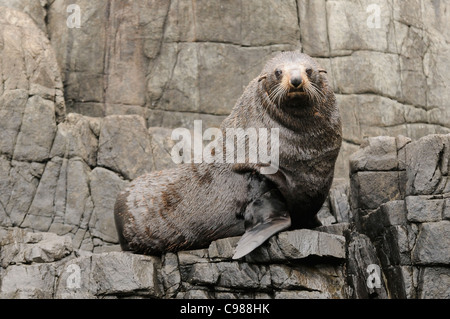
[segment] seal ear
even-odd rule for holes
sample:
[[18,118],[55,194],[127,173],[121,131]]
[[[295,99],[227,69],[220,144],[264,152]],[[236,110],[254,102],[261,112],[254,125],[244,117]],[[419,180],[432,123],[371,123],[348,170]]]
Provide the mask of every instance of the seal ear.
[[327,71],[325,69],[321,68],[319,68],[318,71],[320,73],[327,73]]
[[267,74],[262,74],[264,75],[260,75],[258,79],[258,83],[259,82],[267,78]]

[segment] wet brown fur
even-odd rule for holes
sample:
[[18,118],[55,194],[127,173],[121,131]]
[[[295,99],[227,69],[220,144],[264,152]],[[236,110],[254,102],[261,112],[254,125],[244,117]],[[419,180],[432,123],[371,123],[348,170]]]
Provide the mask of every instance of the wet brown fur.
[[[183,164],[174,169],[143,175],[132,182],[128,189],[118,196],[115,208],[116,223],[122,248],[140,253],[152,254],[205,247],[212,241],[220,238],[241,235],[244,231],[243,221],[240,217],[248,204],[262,194],[261,178],[266,178],[280,190],[286,201],[292,221],[292,228],[317,226],[316,214],[325,200],[332,182],[335,162],[340,148],[342,135],[340,118],[334,95],[328,84],[325,70],[321,69],[312,58],[299,52],[283,52],[268,62],[259,76],[250,82],[228,117],[223,121],[221,128],[224,133],[226,128],[279,128],[280,152],[278,173],[261,177],[257,176],[263,165],[259,164]],[[293,88],[290,84],[290,78],[293,73],[301,75],[303,85],[299,88]],[[308,82],[322,92],[314,95],[308,94]],[[294,94],[277,95],[275,90],[281,82],[284,91]],[[277,77],[275,72],[279,68],[282,72],[281,77]],[[310,76],[305,72],[308,68],[312,69]]]

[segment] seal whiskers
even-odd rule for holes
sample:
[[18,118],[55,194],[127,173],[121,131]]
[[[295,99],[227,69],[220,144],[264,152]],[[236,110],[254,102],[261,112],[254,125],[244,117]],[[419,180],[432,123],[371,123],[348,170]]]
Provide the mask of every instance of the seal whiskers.
[[[319,225],[316,216],[327,196],[332,182],[335,162],[342,142],[342,131],[339,113],[333,91],[329,88],[325,70],[321,69],[311,57],[298,51],[279,53],[267,62],[259,76],[249,83],[228,117],[222,123],[220,128],[224,137],[228,129],[242,130],[257,129],[279,129],[278,155],[278,171],[272,174],[264,174],[267,163],[219,163],[181,164],[172,169],[145,174],[134,180],[117,198],[114,211],[117,231],[122,249],[137,253],[158,255],[170,251],[205,248],[213,241],[221,238],[242,235],[233,257],[237,259],[243,257],[275,234],[285,229],[311,228]],[[236,134],[237,144],[246,145],[247,134]]]

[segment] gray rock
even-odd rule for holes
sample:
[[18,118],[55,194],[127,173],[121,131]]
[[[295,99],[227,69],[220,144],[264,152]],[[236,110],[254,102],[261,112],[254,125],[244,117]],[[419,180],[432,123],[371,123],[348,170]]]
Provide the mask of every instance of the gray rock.
[[79,158],[69,159],[67,166],[67,171],[62,170],[60,176],[65,173],[66,186],[65,211],[63,219],[64,224],[72,225],[77,227],[79,225],[85,220],[89,220],[89,217],[92,212],[92,205],[88,205],[91,201],[89,187],[89,180],[90,168]]
[[411,143],[406,146],[407,166],[407,178],[406,191],[408,195],[429,195],[435,193],[442,178],[440,163],[443,163],[441,158],[444,152],[444,143],[448,143],[449,135],[430,135],[424,137],[417,141]]
[[42,175],[44,164],[36,163],[31,163],[11,161],[8,179],[4,186],[3,190],[9,194],[8,201],[4,203],[3,207],[4,207],[7,217],[11,224],[11,226],[20,226],[28,211],[39,183],[39,179]]
[[291,267],[287,265],[278,265],[270,265],[270,269],[272,284],[276,289],[285,290],[302,290],[318,292],[329,298],[344,298],[345,294],[342,289],[335,289],[338,287],[344,287],[344,282],[342,272],[342,268],[338,266],[328,265],[319,265],[311,267],[302,265],[295,267]]
[[89,228],[92,232],[92,235],[106,242],[114,243],[118,243],[117,231],[116,230],[113,211],[114,211],[114,206],[118,193],[126,187],[128,183],[120,178],[114,173],[106,169],[97,166],[90,174],[90,187],[92,199],[94,207],[91,218],[89,220]]
[[0,126],[2,129],[0,132],[0,149],[1,153],[12,157],[22,121],[23,114],[28,100],[28,92],[23,89],[17,89],[15,90],[10,90],[3,93],[0,97]]
[[55,137],[56,129],[55,106],[53,102],[44,99],[36,95],[29,98],[25,108],[19,133],[17,137],[13,158],[20,161],[30,161],[41,162],[48,159],[54,136]]
[[342,236],[304,229],[284,232],[278,234],[276,240],[286,259],[299,259],[311,256],[345,258],[345,238]]
[[34,264],[32,265],[19,265],[11,266],[2,272],[2,284],[0,288],[0,298],[5,299],[13,298],[16,299],[48,299],[53,297],[56,272],[56,270],[53,264]]
[[216,264],[217,266],[217,270],[220,274],[217,285],[223,287],[227,287],[235,289],[237,288],[252,289],[266,289],[271,286],[270,272],[268,267],[244,263],[232,262],[220,262]]
[[40,29],[44,32],[46,32],[47,27],[45,23],[46,13],[44,6],[46,2],[38,0],[27,1],[17,0],[0,0],[0,6],[8,7],[25,13],[29,15]]
[[[335,83],[335,88],[340,92],[347,94],[352,94],[373,93],[395,99],[399,100],[401,97],[401,85],[400,72],[392,72],[392,70],[400,70],[400,66],[397,54],[392,54],[383,52],[365,51],[355,51],[352,55],[333,58],[333,62]],[[354,76],[358,75],[357,79],[348,73],[351,68],[354,72]],[[377,61],[377,67],[368,67],[373,65],[373,61]],[[343,30],[339,26],[333,30]],[[343,1],[342,5],[347,5]]]
[[110,252],[112,253],[94,255],[92,260],[91,271],[92,281],[97,283],[96,294],[100,295],[111,294],[128,294],[133,292],[154,297],[160,297],[162,292],[158,276],[157,271],[161,266],[161,261],[157,258],[150,256],[137,255],[118,252]]
[[179,263],[181,266],[204,262],[209,262],[208,249],[197,249],[199,250],[181,251],[177,253]]
[[138,116],[108,116],[103,120],[99,137],[98,166],[102,166],[120,174],[130,180],[152,170],[153,165],[152,156],[152,150],[148,133],[143,118]]
[[396,139],[395,138],[386,136],[379,136],[372,138],[368,138],[367,142],[362,144],[362,148],[350,157],[350,166],[351,172],[360,171],[385,171],[394,170],[398,167]]
[[196,285],[216,285],[220,275],[217,265],[213,263],[199,263],[194,265],[190,268],[190,272],[184,280],[190,283]]
[[419,280],[419,294],[418,298],[423,299],[448,299],[450,296],[450,269],[447,267],[425,267],[421,272]]
[[174,145],[175,145],[175,141],[171,139],[172,130],[167,128],[155,127],[150,127],[148,130],[151,140],[152,153],[153,161],[153,168],[157,171],[161,170],[175,167],[176,165],[173,161],[171,155],[171,151]]
[[173,297],[178,290],[180,286],[181,282],[181,277],[179,267],[178,258],[176,254],[172,253],[166,253],[162,259],[162,265],[161,274],[164,287],[165,297]]
[[326,226],[320,226],[314,229],[315,230],[327,233],[332,234],[343,236],[344,236],[345,231],[349,229],[352,224],[344,222],[340,223],[338,223]]
[[29,263],[47,263],[59,260],[71,254],[73,250],[72,243],[69,237],[65,236],[64,237],[51,233],[30,233],[17,228],[12,228],[1,242],[2,247],[1,252],[1,266],[5,268],[10,264]]
[[445,219],[450,220],[450,198],[446,198],[448,199],[445,199],[445,201],[443,213],[442,218]]
[[354,208],[371,209],[375,209],[384,203],[394,200],[399,200],[403,199],[403,184],[400,182],[401,174],[395,171],[389,172],[374,172],[370,171],[368,172],[358,172],[352,175],[351,180],[351,203]]
[[407,196],[405,199],[407,211],[407,219],[411,222],[433,222],[441,220],[443,211],[444,203],[444,199],[429,199],[425,196]]
[[43,174],[36,191],[36,194],[33,199],[30,207],[22,224],[23,227],[27,227],[34,230],[43,231],[48,231],[55,215],[55,198],[58,181],[60,174],[63,161],[61,158],[56,157],[47,163]]
[[335,178],[334,183],[337,184],[330,189],[329,198],[331,210],[338,223],[347,222],[351,221],[352,215],[349,200],[349,185],[348,180],[342,180],[337,181]]
[[208,248],[208,252],[209,258],[213,259],[226,259],[231,260],[235,252],[235,249],[240,238],[241,237],[227,237],[229,238],[220,239],[212,242]]
[[304,1],[298,2],[298,13],[301,26],[300,30],[300,34],[304,51],[313,56],[329,56],[329,49],[327,23],[327,16],[323,14],[326,10],[326,1],[314,1],[308,0]]
[[71,113],[67,115],[65,122],[59,123],[53,144],[50,155],[52,158],[57,156],[63,158],[68,158],[79,157],[90,166],[92,167],[96,166],[98,143],[97,137],[93,131],[87,118],[75,113]]
[[[367,236],[353,232],[348,232],[346,238],[348,243],[347,250],[347,279],[349,284],[352,288],[352,292],[349,297],[351,298],[362,299],[372,298],[387,299],[388,295],[383,278],[382,280],[381,264],[377,256],[375,248]],[[380,272],[372,272],[377,266]],[[369,279],[372,284],[368,284]],[[377,281],[372,282],[373,278]]]
[[111,253],[94,254],[90,256],[76,258],[69,261],[59,270],[59,276],[56,288],[56,298],[89,298],[105,296],[136,295],[142,295],[155,298],[161,297],[162,287],[158,277],[158,272],[161,266],[161,262],[159,258],[149,256],[137,255],[120,252],[109,252]]
[[423,265],[450,264],[450,238],[448,234],[450,230],[450,221],[444,221],[423,223],[418,234],[416,244],[412,251],[412,260],[414,264]]
[[332,298],[330,294],[328,293],[323,293],[316,291],[280,291],[275,293],[274,299],[330,299]]

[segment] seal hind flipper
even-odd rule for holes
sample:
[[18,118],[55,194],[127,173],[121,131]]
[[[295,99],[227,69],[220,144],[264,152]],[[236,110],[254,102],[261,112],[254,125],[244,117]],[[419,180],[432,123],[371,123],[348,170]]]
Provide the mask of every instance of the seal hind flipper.
[[286,205],[280,193],[277,189],[272,189],[250,203],[245,212],[245,227],[246,231],[239,241],[237,245],[233,259],[238,259],[246,255],[265,242],[268,238],[281,231],[290,227],[291,221]]

